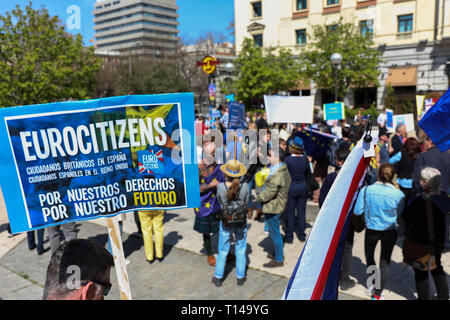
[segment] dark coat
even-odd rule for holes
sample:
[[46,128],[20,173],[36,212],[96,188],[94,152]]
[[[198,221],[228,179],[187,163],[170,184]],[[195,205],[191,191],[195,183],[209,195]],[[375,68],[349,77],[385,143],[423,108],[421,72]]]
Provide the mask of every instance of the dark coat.
[[450,155],[449,151],[443,153],[436,147],[434,147],[419,155],[415,162],[412,176],[413,182],[413,194],[417,194],[421,192],[420,187],[420,174],[423,168],[427,167],[431,167],[436,169],[440,171],[442,175],[441,185],[441,189],[444,193],[448,193],[449,180],[450,176],[449,174],[450,166]]
[[[422,194],[413,199],[411,203],[404,209],[402,216],[405,222],[406,228],[405,236],[409,239],[417,242],[423,245],[430,245],[427,220],[426,203]],[[446,226],[445,219],[445,215],[450,213],[450,201],[447,195],[442,194],[440,195],[435,195],[431,196],[432,203],[433,221],[435,238],[434,245],[435,252],[439,253],[443,251],[445,242],[445,230]]]

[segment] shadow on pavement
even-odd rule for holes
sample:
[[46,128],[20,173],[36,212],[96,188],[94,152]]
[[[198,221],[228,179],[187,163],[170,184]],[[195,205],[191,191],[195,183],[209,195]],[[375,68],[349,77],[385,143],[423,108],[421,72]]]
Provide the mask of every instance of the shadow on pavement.
[[179,217],[181,215],[179,214],[169,212],[171,211],[166,211],[164,215],[164,219],[163,223],[165,224],[171,220]]
[[[399,263],[391,260],[390,267],[390,275],[385,288],[386,289],[399,295],[403,297],[408,300],[416,300],[414,293],[415,288],[414,279],[414,275],[411,269],[404,269],[403,263]],[[356,281],[366,289],[367,280],[370,275],[366,273],[367,267],[366,265],[360,258],[353,256],[352,261],[352,266],[351,275],[358,280]],[[409,282],[412,281],[412,287],[410,283],[402,285],[400,277],[397,275],[402,275],[402,278]],[[403,276],[405,273],[409,274],[404,277]],[[394,277],[398,279],[393,280]]]
[[273,242],[269,236],[268,236],[265,238],[259,244],[258,242],[258,246],[263,248],[265,252],[269,254],[273,254],[274,252]]
[[107,246],[106,245],[108,241],[108,237],[107,233],[103,234],[98,234],[95,236],[94,236],[87,238],[87,240],[91,240],[97,242],[103,246]]
[[0,227],[0,233],[1,233],[7,230],[7,228],[8,224],[6,222],[5,224],[1,224]]

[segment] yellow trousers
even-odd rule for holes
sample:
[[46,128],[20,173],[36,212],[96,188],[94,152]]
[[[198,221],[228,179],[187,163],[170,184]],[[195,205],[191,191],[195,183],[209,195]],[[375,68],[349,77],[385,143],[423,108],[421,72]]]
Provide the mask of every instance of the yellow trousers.
[[141,224],[141,228],[143,236],[145,253],[147,260],[151,261],[154,259],[153,236],[153,232],[155,235],[155,249],[157,258],[163,258],[163,251],[164,229],[163,224],[164,214],[164,210],[147,210],[138,212],[139,218]]

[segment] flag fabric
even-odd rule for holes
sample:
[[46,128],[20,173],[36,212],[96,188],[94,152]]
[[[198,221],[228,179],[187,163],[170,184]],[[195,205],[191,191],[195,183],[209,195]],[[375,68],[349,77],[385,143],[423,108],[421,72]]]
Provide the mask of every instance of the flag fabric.
[[450,125],[449,127],[450,119],[450,88],[431,108],[424,116],[419,122],[418,124],[432,140],[434,144],[438,147],[441,152],[444,152],[450,149]]
[[[195,214],[199,217],[205,217],[211,214],[220,210],[220,204],[216,196],[216,190],[209,189],[209,190],[200,194],[201,207],[195,209]],[[216,180],[220,183],[225,181],[225,177],[223,173],[220,169],[220,165],[216,165],[213,171],[210,173],[210,168],[206,168],[203,164],[199,164],[199,168],[201,172],[199,176],[201,185],[208,184]]]
[[[370,157],[365,157],[363,144],[361,140],[352,150],[335,180],[323,204],[286,288],[281,300],[336,300],[338,295],[338,287],[340,266],[342,257],[342,247],[347,235],[347,229],[351,221],[350,213],[362,185]],[[374,148],[372,143],[369,148]]]
[[314,129],[303,129],[300,131],[296,132],[295,136],[299,136],[304,141],[304,147],[307,155],[313,157],[317,157],[322,155],[326,153],[331,146],[333,142],[337,137],[333,135],[321,132]]

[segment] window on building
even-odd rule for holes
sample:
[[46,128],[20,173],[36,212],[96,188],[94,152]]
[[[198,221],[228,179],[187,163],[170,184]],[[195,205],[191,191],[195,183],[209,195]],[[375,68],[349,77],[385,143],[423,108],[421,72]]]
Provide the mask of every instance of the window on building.
[[307,8],[307,0],[297,0],[296,3],[296,10],[298,11],[302,10],[306,10]]
[[299,29],[301,30],[296,30],[296,41],[297,45],[301,45],[306,44],[307,40],[306,29]]
[[327,5],[327,6],[334,5],[336,5],[340,3],[340,0],[328,0],[326,1]]
[[362,20],[364,21],[360,21],[360,32],[363,37],[367,36],[368,37],[372,38],[373,34],[373,20]]
[[409,15],[404,15],[398,16],[398,31],[399,33],[412,32],[413,26],[413,15],[411,14],[407,14]]
[[334,25],[329,25],[325,28],[327,28],[327,32],[332,33],[330,32],[334,32],[337,28],[338,25],[336,24],[332,24]]
[[257,1],[259,2],[254,2],[250,5],[252,5],[253,15],[254,18],[261,17],[262,17],[262,5],[261,1]]
[[255,43],[256,46],[261,47],[263,46],[263,35],[261,34],[257,34],[259,35],[253,35],[253,39]]

